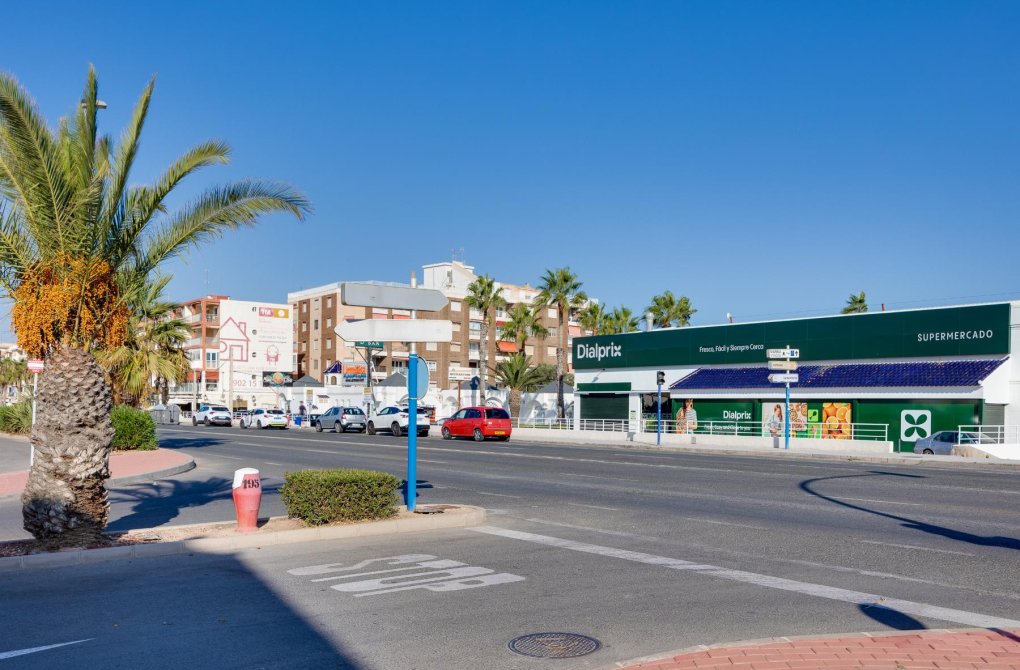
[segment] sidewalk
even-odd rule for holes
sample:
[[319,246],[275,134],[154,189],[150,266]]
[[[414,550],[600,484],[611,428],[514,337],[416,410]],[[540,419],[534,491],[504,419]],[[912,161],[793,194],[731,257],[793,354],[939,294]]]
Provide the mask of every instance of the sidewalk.
[[952,669],[1020,670],[1020,631],[1006,631],[979,629],[959,630],[929,630],[913,632],[867,633],[833,636],[793,638],[779,638],[690,649],[669,656],[616,665],[629,670],[700,670],[725,668],[747,670],[828,670],[861,669],[877,670]]
[[[151,451],[125,452],[114,452],[110,459],[111,476],[107,484],[126,484],[138,481],[145,481],[167,477],[193,469],[196,465],[191,457],[179,452],[162,449]],[[28,475],[28,470],[17,470],[8,472],[0,473],[0,497],[19,495],[24,489]],[[26,453],[22,467],[28,462],[27,454],[28,446],[27,441],[21,445]]]

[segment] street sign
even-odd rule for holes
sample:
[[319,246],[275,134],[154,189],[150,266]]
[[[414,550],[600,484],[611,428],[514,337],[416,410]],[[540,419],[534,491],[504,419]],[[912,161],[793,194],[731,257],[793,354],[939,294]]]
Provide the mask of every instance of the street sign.
[[335,327],[335,333],[345,341],[416,342],[451,342],[453,335],[453,326],[450,320],[413,320],[367,319],[365,320],[344,322]]
[[37,374],[42,372],[44,368],[44,361],[41,359],[29,359],[27,362],[27,367],[28,371],[34,373],[32,374]]
[[355,347],[361,348],[374,349],[383,349],[384,347],[383,343],[378,341],[355,341]]
[[799,358],[799,349],[791,348],[784,349],[767,349],[767,357],[770,359]]
[[[438,311],[447,305],[448,300],[442,292],[434,289],[414,288],[406,286],[360,282],[342,282],[341,287],[341,304],[353,306],[373,307],[387,309],[397,309],[427,311]],[[379,339],[365,336],[364,340]]]
[[466,381],[472,379],[477,373],[477,371],[467,367],[455,366],[450,366],[449,371],[447,376],[450,381]]
[[415,397],[419,399],[423,398],[427,393],[429,386],[429,370],[427,362],[421,357],[415,356],[410,359],[408,364],[416,366],[417,370],[416,379],[416,389]]
[[798,362],[793,360],[770,360],[768,363],[768,369],[773,370],[796,370],[798,367]]
[[778,374],[771,374],[767,377],[770,383],[797,383],[799,380],[799,374],[795,373],[782,373]]

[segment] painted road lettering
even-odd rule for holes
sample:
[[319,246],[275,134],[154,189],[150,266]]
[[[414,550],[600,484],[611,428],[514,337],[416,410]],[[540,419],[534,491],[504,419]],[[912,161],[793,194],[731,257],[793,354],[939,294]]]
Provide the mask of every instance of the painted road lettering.
[[342,592],[351,593],[356,597],[381,595],[390,593],[413,590],[423,590],[441,593],[523,581],[524,577],[507,573],[497,573],[493,570],[427,554],[406,554],[363,560],[347,565],[340,563],[321,564],[288,570],[289,574],[296,576],[315,576],[312,582],[345,581],[331,585],[332,589]]

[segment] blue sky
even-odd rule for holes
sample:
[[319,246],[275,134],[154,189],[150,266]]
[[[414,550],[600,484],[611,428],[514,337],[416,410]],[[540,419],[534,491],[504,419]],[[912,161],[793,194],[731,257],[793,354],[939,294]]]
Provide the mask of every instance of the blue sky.
[[6,9],[2,67],[18,76],[52,122],[73,109],[90,62],[99,70],[105,131],[118,135],[149,76],[159,76],[134,180],[148,181],[185,148],[208,138],[224,138],[234,147],[233,163],[203,172],[176,201],[218,182],[253,175],[287,181],[310,196],[316,211],[304,224],[282,216],[220,239],[173,266],[172,298],[192,298],[208,291],[246,299],[284,301],[287,291],[348,279],[403,281],[423,264],[451,259],[451,250],[500,281],[534,284],[546,268],[571,266],[592,296],[639,311],[666,288],[693,299],[697,324],[721,322],[730,311],[737,321],[838,311],[851,291],[865,290],[873,309],[1020,297],[1016,258],[1020,243],[1020,2],[620,2],[538,0],[470,2],[330,2],[21,3]]

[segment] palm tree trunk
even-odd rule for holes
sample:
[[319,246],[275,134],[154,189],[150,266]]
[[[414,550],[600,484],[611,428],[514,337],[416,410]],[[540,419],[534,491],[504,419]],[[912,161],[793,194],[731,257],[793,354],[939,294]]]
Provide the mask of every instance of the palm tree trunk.
[[565,418],[565,408],[563,384],[564,374],[564,347],[565,335],[564,331],[565,315],[564,305],[558,305],[558,339],[556,347],[557,396],[557,415],[560,419]]
[[509,395],[508,402],[511,416],[520,420],[520,412],[521,408],[522,394],[520,389],[511,388],[509,391]]
[[99,540],[108,521],[109,505],[104,481],[109,475],[109,458],[114,430],[111,421],[111,391],[102,370],[91,353],[76,348],[60,347],[49,355],[38,385],[36,422],[31,433],[34,461],[22,498],[24,528],[40,540],[69,546],[85,544]]
[[484,405],[487,391],[487,367],[488,339],[489,329],[487,315],[483,314],[483,317],[480,328],[480,370],[479,374],[481,391],[481,400],[480,405]]

